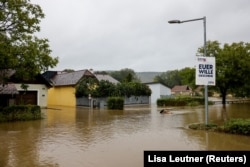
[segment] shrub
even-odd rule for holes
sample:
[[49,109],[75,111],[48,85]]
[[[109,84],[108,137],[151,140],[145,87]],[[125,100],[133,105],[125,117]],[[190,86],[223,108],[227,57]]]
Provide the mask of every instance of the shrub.
[[206,125],[207,124],[201,123],[193,123],[195,124],[191,124],[188,126],[190,129],[199,130],[216,130],[218,126],[216,124],[210,123]]
[[224,131],[229,133],[238,134],[250,135],[250,119],[230,119],[230,120],[225,122],[224,125]]
[[160,106],[188,106],[186,105],[191,106],[203,105],[205,100],[204,98],[200,98],[186,97],[179,97],[175,98],[167,98],[157,99],[157,105]]
[[12,106],[3,108],[0,112],[0,122],[13,121],[20,121],[35,120],[40,119],[42,118],[41,114],[41,110],[40,106],[28,105],[16,105]]
[[114,109],[123,110],[124,104],[124,99],[121,97],[109,97],[107,100],[107,105],[108,109]]

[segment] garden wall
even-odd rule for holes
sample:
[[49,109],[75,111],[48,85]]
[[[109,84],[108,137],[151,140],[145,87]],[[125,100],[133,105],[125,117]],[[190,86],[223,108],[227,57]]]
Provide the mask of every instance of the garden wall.
[[[91,100],[86,97],[79,97],[81,98],[76,98],[76,105],[79,106],[86,106],[88,107],[92,105],[94,107],[105,108],[103,107],[107,106],[107,98],[91,98]],[[141,104],[150,104],[150,97],[148,96],[133,96],[129,97],[125,97],[124,100],[124,105]]]

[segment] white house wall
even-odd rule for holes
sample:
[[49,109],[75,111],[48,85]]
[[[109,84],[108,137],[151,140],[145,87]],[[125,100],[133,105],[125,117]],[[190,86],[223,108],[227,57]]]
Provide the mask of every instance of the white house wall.
[[152,94],[151,95],[151,103],[154,104],[156,103],[156,101],[160,96],[160,88],[158,84],[150,84],[148,85],[151,90]]
[[[47,107],[47,106],[48,90],[46,85],[42,84],[28,84],[29,86],[27,90],[28,91],[37,91],[37,103],[39,104],[36,104],[42,107]],[[15,84],[16,87],[18,91],[25,91],[21,88],[21,84]]]
[[160,85],[160,96],[172,95],[171,94],[171,89],[161,84]]
[[161,96],[171,95],[171,89],[159,83],[154,83],[150,84],[147,84],[151,90],[152,91],[151,98],[151,103],[154,104],[156,103],[157,99],[161,98]]

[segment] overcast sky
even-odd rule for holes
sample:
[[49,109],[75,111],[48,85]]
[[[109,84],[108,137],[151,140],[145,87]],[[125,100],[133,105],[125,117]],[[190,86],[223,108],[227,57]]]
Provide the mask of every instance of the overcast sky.
[[70,69],[79,70],[83,69],[106,70],[119,70],[125,68],[130,68],[137,72],[148,71],[153,71],[164,72],[170,70],[181,69],[187,67],[194,67],[195,63],[195,56],[199,47],[203,46],[204,40],[203,20],[179,24],[168,24],[168,21],[174,19],[185,20],[206,17],[207,40],[217,40],[222,44],[236,42],[250,42],[250,0],[31,0],[32,3],[39,4],[42,8],[46,16],[41,23],[41,31],[37,36],[49,39],[53,57],[59,57],[59,62],[56,68],[50,70],[57,70]]

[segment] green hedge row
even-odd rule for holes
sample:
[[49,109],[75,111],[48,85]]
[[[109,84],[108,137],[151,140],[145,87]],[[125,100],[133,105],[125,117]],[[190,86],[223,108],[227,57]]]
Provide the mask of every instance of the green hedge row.
[[225,122],[224,127],[223,127],[225,132],[236,134],[250,135],[250,119],[230,119],[230,120]]
[[189,106],[204,105],[205,100],[204,98],[200,98],[186,97],[179,97],[177,98],[165,98],[157,99],[157,105],[160,106]]
[[40,106],[30,105],[13,105],[15,106],[11,106],[0,109],[0,122],[17,121],[22,121],[33,120],[42,119],[41,110]]
[[123,110],[124,106],[124,98],[120,97],[108,97],[107,101],[107,105],[108,109],[114,109]]
[[209,130],[222,132],[235,134],[246,135],[250,136],[250,119],[243,119],[237,118],[239,119],[231,119],[225,122],[224,125],[220,126],[219,126],[215,124],[211,124],[206,125],[203,123],[197,123],[189,125],[190,130],[191,129],[198,130]]

